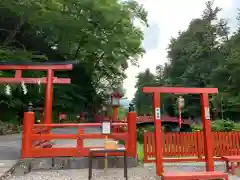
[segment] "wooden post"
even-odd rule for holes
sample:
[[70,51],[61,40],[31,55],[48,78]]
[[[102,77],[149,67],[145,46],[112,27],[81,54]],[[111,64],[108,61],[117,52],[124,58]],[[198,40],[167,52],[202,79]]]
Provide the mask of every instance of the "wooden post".
[[52,122],[52,110],[53,94],[53,79],[54,73],[52,69],[49,69],[47,72],[47,79],[45,95],[46,98],[45,99],[44,116],[44,124],[51,124]]
[[128,156],[131,157],[136,157],[137,155],[137,142],[136,138],[137,140],[136,127],[137,129],[136,124],[136,119],[137,117],[136,112],[128,112],[127,116],[128,128]]
[[202,158],[201,147],[201,134],[200,130],[197,130],[196,133],[196,139],[197,149],[197,153],[199,160]]
[[147,152],[148,148],[148,137],[147,139],[148,135],[147,137],[147,132],[145,129],[143,134],[144,136],[144,141],[143,139],[144,143],[143,145],[144,157],[144,163],[147,163],[148,161],[148,150]]
[[201,101],[201,105],[202,119],[203,127],[204,143],[205,155],[206,167],[206,171],[214,171],[213,151],[212,144],[211,126],[210,115],[208,100],[208,94],[205,93],[201,94],[200,93]]
[[23,127],[22,143],[21,158],[22,159],[27,158],[31,158],[32,140],[31,142],[32,129],[34,128],[35,116],[34,112],[24,112]]
[[153,95],[153,100],[154,118],[155,130],[154,135],[155,133],[155,140],[156,164],[156,172],[158,176],[161,176],[163,172],[163,158],[162,135],[161,115],[160,104],[160,93],[156,92],[154,92]]
[[82,151],[84,147],[84,139],[80,136],[84,134],[84,128],[83,127],[79,127],[78,132],[79,138],[77,140],[77,148],[80,154],[80,156],[82,156],[81,152],[82,154],[81,150]]
[[[113,106],[112,111],[113,109],[112,116],[112,120],[113,124],[115,122],[117,122],[118,118],[118,107],[117,106]],[[117,133],[119,131],[119,127],[114,127],[112,128],[114,133]]]

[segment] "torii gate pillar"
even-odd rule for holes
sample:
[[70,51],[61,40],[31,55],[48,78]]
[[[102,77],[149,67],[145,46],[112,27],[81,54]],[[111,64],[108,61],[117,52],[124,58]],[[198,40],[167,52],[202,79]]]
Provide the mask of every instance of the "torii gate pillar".
[[144,87],[143,90],[144,93],[152,93],[153,95],[154,120],[155,126],[155,138],[156,166],[156,171],[158,176],[161,176],[163,172],[163,156],[162,137],[163,139],[162,133],[161,120],[160,99],[160,94],[162,93],[185,94],[200,94],[201,102],[202,121],[203,125],[204,142],[205,154],[206,170],[209,171],[214,171],[213,151],[212,146],[211,125],[209,109],[208,100],[208,94],[214,94],[218,93],[218,89],[216,88],[194,88],[174,87]]

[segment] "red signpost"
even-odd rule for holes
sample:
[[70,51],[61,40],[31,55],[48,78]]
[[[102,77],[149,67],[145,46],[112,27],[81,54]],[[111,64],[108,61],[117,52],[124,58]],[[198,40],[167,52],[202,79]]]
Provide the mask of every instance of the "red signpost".
[[204,137],[205,153],[206,170],[209,171],[214,171],[214,165],[212,147],[211,131],[210,118],[209,108],[208,101],[208,94],[214,94],[218,93],[218,89],[216,88],[194,88],[172,87],[144,87],[143,90],[144,93],[152,93],[153,95],[154,120],[155,126],[155,142],[156,162],[156,166],[157,176],[161,176],[163,172],[163,159],[162,138],[161,116],[160,101],[160,94],[163,93],[184,94],[200,94],[201,102],[202,118],[204,132],[203,130]]
[[[72,68],[72,62],[48,63],[38,63],[34,62],[36,63],[1,63],[0,66],[0,70],[15,70],[15,76],[13,77],[0,77],[0,83],[5,84],[18,84],[22,83],[29,84],[36,84],[40,83],[42,84],[46,84],[45,98],[44,113],[44,124],[51,124],[52,122],[52,112],[53,90],[53,84],[69,84],[71,79],[67,78],[60,78],[54,77],[54,72],[58,70],[71,70]],[[47,77],[37,78],[28,78],[22,77],[22,72],[25,70],[32,70],[47,71]]]

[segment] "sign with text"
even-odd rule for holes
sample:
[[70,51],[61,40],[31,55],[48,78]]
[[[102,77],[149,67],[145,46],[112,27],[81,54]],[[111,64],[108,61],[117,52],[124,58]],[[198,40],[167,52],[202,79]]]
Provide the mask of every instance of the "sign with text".
[[205,119],[210,120],[210,112],[208,107],[205,107]]
[[102,124],[102,134],[111,134],[111,122],[109,121],[103,121]]
[[156,108],[155,107],[155,112],[156,120],[161,120],[161,114],[160,107]]

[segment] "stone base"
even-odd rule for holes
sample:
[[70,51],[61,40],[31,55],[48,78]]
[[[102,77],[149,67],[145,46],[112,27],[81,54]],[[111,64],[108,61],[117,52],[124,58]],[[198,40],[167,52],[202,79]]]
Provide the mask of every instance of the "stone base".
[[[83,169],[88,168],[89,161],[87,157],[79,158],[74,158],[70,157],[72,158],[44,158],[26,159],[20,162],[18,168],[17,166],[13,172],[14,175],[23,175],[31,171],[32,170],[45,170],[56,169],[54,170],[63,169]],[[108,161],[107,166],[108,164],[108,168],[123,168],[124,166],[124,158],[122,157],[108,157],[107,159]],[[105,158],[103,157],[94,157],[92,163],[93,169],[104,169],[105,162]],[[128,168],[136,167],[138,164],[137,158],[129,158],[127,159],[128,163]]]

